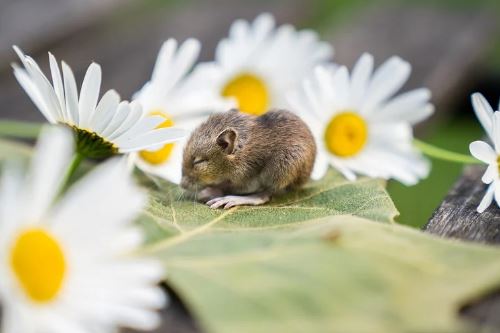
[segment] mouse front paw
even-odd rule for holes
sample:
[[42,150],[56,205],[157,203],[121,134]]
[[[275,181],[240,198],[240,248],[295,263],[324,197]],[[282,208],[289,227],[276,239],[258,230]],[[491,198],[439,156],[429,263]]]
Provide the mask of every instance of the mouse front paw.
[[204,203],[214,198],[220,197],[223,195],[223,191],[217,188],[211,187],[207,187],[200,191],[196,194],[196,200],[200,202],[204,202]]
[[209,200],[207,203],[208,206],[213,209],[221,208],[228,209],[236,206],[247,205],[260,205],[266,203],[270,200],[270,196],[266,193],[257,194],[242,196],[231,195],[219,197]]

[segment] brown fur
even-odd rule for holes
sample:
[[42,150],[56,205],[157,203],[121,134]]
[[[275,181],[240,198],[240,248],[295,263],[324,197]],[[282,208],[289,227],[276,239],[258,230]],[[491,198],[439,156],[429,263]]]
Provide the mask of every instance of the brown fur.
[[259,117],[244,114],[234,111],[215,114],[211,116],[193,132],[184,150],[183,163],[183,177],[181,186],[191,191],[195,191],[210,187],[219,190],[225,194],[246,194],[262,192],[266,192],[270,195],[298,187],[307,182],[312,171],[316,153],[316,147],[314,139],[307,125],[297,116],[287,111],[281,110],[272,110]]

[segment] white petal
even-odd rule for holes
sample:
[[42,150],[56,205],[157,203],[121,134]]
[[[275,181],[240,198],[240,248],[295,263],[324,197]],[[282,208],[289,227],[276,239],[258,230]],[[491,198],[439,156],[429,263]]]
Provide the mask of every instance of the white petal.
[[25,219],[33,221],[43,221],[49,207],[53,202],[60,189],[63,184],[65,171],[68,166],[73,151],[74,143],[72,134],[68,129],[60,127],[53,127],[51,128],[45,128],[39,138],[31,164],[30,170],[27,178],[28,184],[25,196],[26,200],[25,203],[29,205],[29,209],[25,210]]
[[70,188],[55,209],[52,220],[52,228],[67,244],[86,244],[86,251],[96,251],[103,246],[109,246],[110,239],[125,226],[129,226],[140,211],[144,204],[146,198],[144,194],[134,183],[127,170],[125,161],[120,159],[112,159],[96,168],[89,174]]
[[130,104],[126,101],[122,101],[118,106],[118,107],[115,112],[113,117],[107,126],[99,134],[107,138],[108,137],[117,130],[119,129],[119,128],[127,118],[131,111]]
[[473,141],[469,146],[470,153],[476,158],[488,164],[495,163],[496,163],[497,155],[493,149],[490,145],[482,141]]
[[355,181],[357,178],[356,174],[348,167],[344,165],[343,164],[339,159],[331,157],[329,160],[332,167],[339,171],[347,180],[351,181]]
[[113,90],[109,90],[104,94],[96,108],[96,110],[90,122],[90,127],[93,131],[97,133],[101,133],[109,124],[113,118],[120,102],[120,97],[117,92]]
[[492,141],[493,141],[492,131],[493,123],[493,113],[494,111],[482,94],[478,93],[474,93],[471,98],[475,113],[482,126]]
[[121,126],[108,136],[109,140],[112,140],[120,138],[123,135],[137,123],[142,117],[143,113],[141,105],[135,102],[130,102],[130,110],[128,114],[126,119],[122,122]]
[[491,134],[492,138],[491,138],[494,144],[495,150],[497,154],[500,154],[500,111],[496,111],[493,115],[493,130]]
[[360,102],[363,98],[366,92],[373,69],[374,60],[372,55],[365,53],[360,58],[357,62],[352,71],[352,74],[350,86],[351,92],[351,100],[356,107],[360,106]]
[[368,112],[385,101],[393,95],[402,87],[409,77],[411,70],[410,64],[398,57],[392,57],[379,67],[375,72],[367,90],[366,99],[363,104],[363,108],[364,112]]
[[485,194],[478,207],[477,208],[477,212],[479,213],[483,213],[491,204],[493,200],[495,189],[495,183],[493,183],[489,185]]
[[53,87],[50,82],[32,58],[26,56],[26,69],[28,73],[33,81],[35,86],[39,89],[40,94],[44,100],[48,110],[53,116],[56,120],[61,120],[60,116],[62,113],[60,109],[60,104]]
[[323,152],[318,152],[313,169],[311,176],[312,180],[319,180],[325,176],[328,170],[329,164],[328,159]]
[[161,81],[168,77],[170,72],[172,69],[171,62],[177,48],[177,42],[174,38],[170,38],[165,42],[162,45],[158,54],[156,62],[153,70],[152,77],[152,81]]
[[147,116],[141,118],[134,126],[121,136],[114,140],[119,146],[121,142],[125,142],[133,139],[137,137],[150,132],[157,128],[161,123],[165,121],[164,117],[158,116]]
[[78,93],[77,87],[74,75],[70,67],[64,62],[62,62],[62,67],[63,73],[65,94],[66,102],[66,106],[67,114],[69,119],[73,125],[78,125],[79,121]]
[[175,184],[179,184],[181,180],[182,174],[182,164],[183,150],[186,139],[172,144],[175,145],[174,146],[170,156],[167,161],[159,165],[152,165],[146,161],[145,161],[137,154],[131,154],[131,159],[133,159],[133,163],[140,169],[147,174],[159,177],[164,179]]
[[498,179],[498,166],[495,162],[495,164],[490,164],[487,168],[481,179],[483,183],[487,184],[491,184],[495,179]]
[[140,150],[144,150],[161,144],[171,143],[172,142],[177,141],[183,138],[188,134],[185,130],[173,127],[168,128],[162,128],[151,131],[150,132],[123,142],[118,143],[120,152],[127,153]]
[[408,122],[413,125],[422,121],[431,115],[434,111],[434,107],[430,104],[428,104],[431,94],[429,90],[424,88],[420,88],[400,95],[392,100],[382,107],[382,109],[373,117],[378,121],[403,121]]
[[88,68],[83,81],[80,93],[79,104],[79,126],[85,128],[89,126],[89,120],[92,119],[98,100],[101,82],[101,68],[97,63],[92,63]]
[[50,109],[47,105],[41,93],[33,81],[25,70],[14,64],[13,67],[15,76],[17,80],[21,86],[26,92],[32,101],[35,105],[40,111],[47,120],[51,123],[56,123],[56,119]]
[[59,102],[61,112],[60,117],[65,121],[67,121],[68,117],[66,114],[65,105],[65,101],[63,84],[59,67],[57,61],[53,55],[49,51],[49,59],[52,78],[53,86],[57,97]]
[[349,79],[349,74],[347,68],[343,66],[336,71],[333,78],[333,91],[335,98],[335,102],[337,108],[344,109],[348,107],[349,99],[349,90],[350,86]]
[[167,84],[164,85],[163,89],[167,91],[171,90],[191,69],[193,65],[198,57],[201,47],[201,45],[199,41],[195,39],[188,39],[181,45],[176,55],[172,64],[171,74]]

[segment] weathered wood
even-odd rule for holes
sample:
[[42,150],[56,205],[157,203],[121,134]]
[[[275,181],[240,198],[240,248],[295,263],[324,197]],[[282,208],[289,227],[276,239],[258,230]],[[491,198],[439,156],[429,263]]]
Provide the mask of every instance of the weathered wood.
[[496,204],[492,204],[486,211],[481,214],[477,213],[476,209],[485,193],[486,187],[481,180],[482,175],[486,169],[482,166],[470,166],[464,169],[463,175],[456,183],[451,191],[430,219],[424,230],[444,237],[461,239],[484,243],[500,243],[500,209]]
[[[482,183],[481,178],[485,170],[484,166],[470,166],[465,168],[464,172],[440,206],[435,212],[423,230],[444,237],[491,244],[500,244],[500,209],[494,202],[484,213],[478,214],[476,209],[485,193],[486,185]],[[464,305],[461,311],[462,315],[490,332],[500,332],[500,289],[499,291],[474,301],[473,303]]]

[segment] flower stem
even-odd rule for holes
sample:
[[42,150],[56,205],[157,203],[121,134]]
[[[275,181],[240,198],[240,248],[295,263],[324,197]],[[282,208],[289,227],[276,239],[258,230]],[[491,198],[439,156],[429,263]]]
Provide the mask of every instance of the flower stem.
[[75,173],[82,161],[83,161],[84,157],[85,156],[80,153],[76,152],[68,168],[64,177],[61,189],[62,193],[68,186],[71,179]]
[[35,122],[29,122],[9,120],[0,120],[0,136],[7,137],[12,137],[26,139],[33,139],[37,138],[43,124]]
[[421,141],[417,139],[414,139],[414,145],[426,155],[433,158],[445,161],[464,164],[476,164],[481,162],[475,158],[471,156],[454,152],[449,151],[429,144]]

